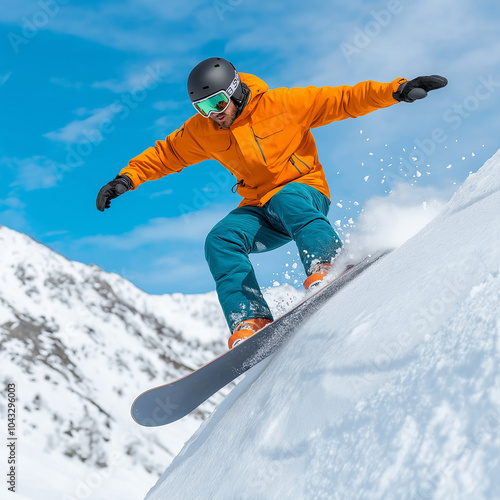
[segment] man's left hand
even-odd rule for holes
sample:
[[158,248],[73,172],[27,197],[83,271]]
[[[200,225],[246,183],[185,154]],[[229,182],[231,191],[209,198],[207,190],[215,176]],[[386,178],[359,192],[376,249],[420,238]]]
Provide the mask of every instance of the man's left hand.
[[421,76],[409,81],[402,83],[399,87],[397,91],[393,93],[393,97],[398,101],[410,102],[426,97],[429,91],[438,89],[446,86],[448,82],[447,78],[437,75],[432,75],[430,76]]

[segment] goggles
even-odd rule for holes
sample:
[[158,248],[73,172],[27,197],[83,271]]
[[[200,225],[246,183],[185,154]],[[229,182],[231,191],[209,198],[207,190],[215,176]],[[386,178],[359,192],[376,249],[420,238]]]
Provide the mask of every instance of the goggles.
[[230,103],[231,97],[237,89],[240,84],[240,79],[238,74],[235,70],[235,76],[229,87],[225,90],[221,90],[209,96],[192,103],[195,108],[203,117],[208,118],[211,113],[220,113],[226,110]]
[[226,110],[230,102],[230,98],[225,91],[219,91],[219,92],[201,100],[194,102],[193,101],[193,105],[198,112],[207,119],[211,113],[220,113]]

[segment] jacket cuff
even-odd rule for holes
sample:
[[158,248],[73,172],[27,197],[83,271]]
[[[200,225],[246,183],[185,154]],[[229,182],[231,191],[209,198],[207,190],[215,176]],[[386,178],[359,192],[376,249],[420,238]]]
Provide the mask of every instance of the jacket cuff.
[[394,102],[394,103],[401,102],[396,99],[395,100],[394,93],[398,91],[399,86],[407,81],[407,79],[402,77],[394,80],[391,83],[391,96]]
[[130,184],[131,184],[130,190],[134,190],[139,186],[140,182],[139,178],[133,172],[126,170],[128,169],[124,169],[119,172],[119,175],[124,175],[128,177],[131,182]]

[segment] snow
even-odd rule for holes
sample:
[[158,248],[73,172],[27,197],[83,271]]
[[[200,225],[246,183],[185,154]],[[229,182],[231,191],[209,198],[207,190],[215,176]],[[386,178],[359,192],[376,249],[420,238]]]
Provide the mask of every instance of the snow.
[[445,207],[431,206],[433,220],[386,257],[375,264],[335,296],[289,340],[278,353],[249,372],[201,426],[147,496],[147,500],[200,498],[266,500],[289,498],[310,499],[460,499],[491,500],[500,498],[500,150],[476,173],[470,176]]
[[[33,500],[51,498],[92,500],[142,498],[169,465],[147,500],[185,498],[244,499],[306,498],[407,499],[499,499],[500,433],[500,277],[499,221],[500,151],[464,183],[447,204],[441,193],[404,183],[395,185],[389,195],[371,200],[345,230],[346,252],[337,259],[338,266],[389,245],[398,249],[360,276],[304,325],[279,353],[249,371],[226,397],[231,385],[186,418],[162,429],[142,429],[128,415],[131,401],[143,390],[183,375],[224,350],[228,332],[215,293],[188,296],[180,294],[149,296],[117,275],[65,259],[27,236],[0,226],[0,360],[2,383],[16,381],[18,394],[18,498]],[[304,291],[287,283],[263,291],[274,314],[278,317],[307,295]],[[0,393],[0,423],[4,424],[6,408],[4,392]],[[297,261],[285,270],[297,279]]]
[[[408,184],[398,183],[388,196],[371,198],[365,205],[353,232],[351,239],[360,247],[360,256],[368,251],[374,251],[380,248],[397,248],[418,232],[436,217],[444,207],[443,194],[431,188],[416,188]],[[348,247],[352,251],[352,244]]]
[[[69,261],[25,235],[0,226],[0,374],[3,385],[15,382],[17,391],[18,485],[15,495],[32,500],[52,498],[102,500],[112,498],[142,498],[163,470],[228,390],[218,395],[178,425],[159,435],[137,426],[130,417],[130,404],[139,393],[151,387],[179,377],[211,359],[224,348],[227,338],[227,328],[215,294],[149,296],[116,274],[107,273],[97,267]],[[6,391],[0,393],[0,424],[6,429]]]

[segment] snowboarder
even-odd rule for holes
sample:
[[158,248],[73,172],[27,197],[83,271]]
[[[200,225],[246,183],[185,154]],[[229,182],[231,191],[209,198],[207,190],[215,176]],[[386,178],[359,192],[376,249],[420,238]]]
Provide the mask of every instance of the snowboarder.
[[214,226],[206,238],[205,255],[216,284],[217,294],[231,332],[228,344],[230,349],[272,321],[273,317],[258,284],[248,254],[273,250],[292,240],[296,243],[303,266],[308,276],[304,284],[307,288],[323,279],[342,244],[340,239],[327,218],[330,202],[330,193],[311,129],[339,120],[358,117],[401,101],[410,102],[425,97],[428,91],[444,87],[448,81],[442,76],[422,76],[409,81],[399,78],[389,83],[365,81],[353,86],[290,88],[269,89],[266,83],[256,76],[238,72],[230,62],[221,58],[209,58],[198,64],[190,73],[187,84],[188,94],[197,113],[171,134],[131,160],[116,178],[101,188],[97,198],[97,208],[101,211],[110,207],[111,200],[149,180],[155,180],[207,159],[216,159],[235,176],[237,192],[243,197],[240,205]]

